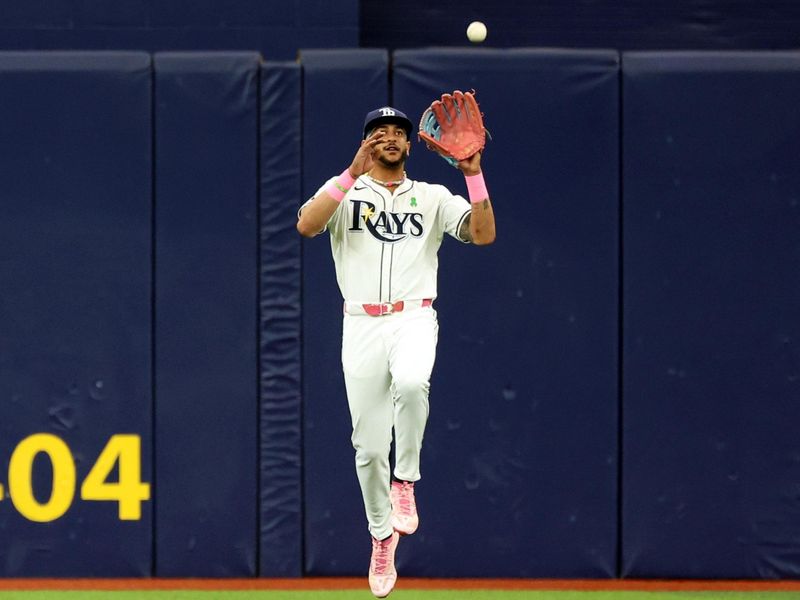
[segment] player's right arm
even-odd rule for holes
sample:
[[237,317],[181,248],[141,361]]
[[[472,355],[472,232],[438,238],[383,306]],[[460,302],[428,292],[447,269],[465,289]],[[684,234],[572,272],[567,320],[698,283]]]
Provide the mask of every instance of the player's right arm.
[[313,237],[324,231],[330,219],[340,204],[327,192],[323,190],[317,193],[312,200],[301,209],[296,227],[299,233],[305,237]]
[[[301,210],[296,227],[299,233],[305,237],[313,237],[323,231],[340,204],[343,196],[347,189],[337,182],[345,179],[354,180],[371,169],[374,164],[374,157],[377,152],[376,147],[384,135],[382,131],[376,130],[362,142],[348,169],[335,181],[321,191],[307,204]],[[342,192],[342,196],[338,200],[335,196],[337,189]]]

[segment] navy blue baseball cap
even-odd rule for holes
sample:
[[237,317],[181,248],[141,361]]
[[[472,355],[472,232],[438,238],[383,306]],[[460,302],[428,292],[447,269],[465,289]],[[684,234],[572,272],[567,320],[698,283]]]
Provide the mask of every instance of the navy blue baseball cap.
[[387,123],[391,123],[401,125],[405,130],[408,138],[410,138],[413,125],[409,118],[401,111],[390,106],[386,106],[373,110],[367,114],[364,123],[363,139],[365,139],[368,135],[376,126]]

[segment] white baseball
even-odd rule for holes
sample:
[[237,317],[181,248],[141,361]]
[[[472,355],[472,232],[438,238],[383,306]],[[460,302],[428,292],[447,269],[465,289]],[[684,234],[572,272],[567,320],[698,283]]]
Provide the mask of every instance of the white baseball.
[[469,40],[474,43],[478,43],[483,42],[486,38],[487,34],[487,30],[486,26],[483,22],[479,21],[475,21],[470,23],[467,29],[466,33]]

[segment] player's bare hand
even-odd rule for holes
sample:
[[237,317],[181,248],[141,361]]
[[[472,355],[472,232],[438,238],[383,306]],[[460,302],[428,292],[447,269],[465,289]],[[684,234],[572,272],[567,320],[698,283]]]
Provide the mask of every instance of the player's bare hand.
[[355,178],[367,172],[374,166],[375,158],[378,152],[377,145],[381,142],[384,135],[384,131],[375,131],[363,141],[352,162],[349,168],[350,174]]
[[458,167],[466,177],[479,174],[481,170],[480,164],[481,160],[481,153],[477,152],[470,157],[464,160],[458,162]]

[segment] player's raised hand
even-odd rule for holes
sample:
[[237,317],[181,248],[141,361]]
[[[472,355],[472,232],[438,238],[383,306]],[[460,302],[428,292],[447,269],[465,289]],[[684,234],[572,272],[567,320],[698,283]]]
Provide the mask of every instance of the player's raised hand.
[[458,161],[457,168],[466,176],[476,175],[481,172],[480,162],[481,160],[481,152],[477,152],[466,159]]
[[349,168],[350,174],[355,178],[369,171],[374,165],[377,152],[377,146],[382,140],[385,132],[376,130],[360,143],[361,145],[354,158]]

